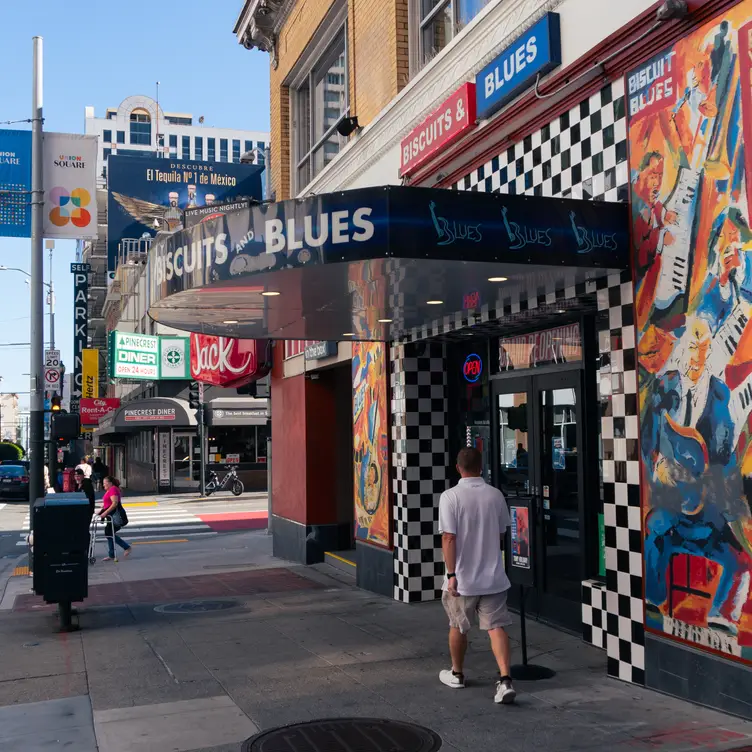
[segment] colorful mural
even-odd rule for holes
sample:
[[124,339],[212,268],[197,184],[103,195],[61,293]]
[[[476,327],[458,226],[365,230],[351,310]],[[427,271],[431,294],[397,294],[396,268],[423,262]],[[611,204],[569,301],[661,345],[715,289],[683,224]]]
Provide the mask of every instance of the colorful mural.
[[752,401],[752,235],[749,225],[749,179],[745,157],[745,125],[752,125],[752,85],[749,62],[752,46],[752,1],[746,0],[627,75],[635,286],[635,321],[637,329],[640,408],[640,456],[642,473],[646,628],[744,660],[752,660],[752,603],[749,596],[752,567],[752,443],[749,436]]
[[352,365],[353,385],[354,488],[355,522],[355,538],[387,547],[391,546],[390,533],[388,429],[387,376],[385,345],[380,342],[354,342],[353,347]]

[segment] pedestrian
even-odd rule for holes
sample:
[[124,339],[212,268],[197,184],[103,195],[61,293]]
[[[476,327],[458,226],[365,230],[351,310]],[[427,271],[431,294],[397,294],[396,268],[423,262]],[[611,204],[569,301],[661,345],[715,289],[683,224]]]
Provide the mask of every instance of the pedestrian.
[[476,448],[466,447],[458,453],[456,468],[461,477],[457,485],[441,494],[439,508],[439,521],[446,572],[442,600],[450,625],[449,640],[452,668],[440,672],[440,681],[451,688],[465,688],[464,663],[468,634],[477,615],[480,630],[488,632],[500,674],[494,698],[496,703],[511,704],[517,696],[510,675],[510,647],[506,628],[513,623],[506,603],[510,582],[505,571],[502,553],[503,538],[510,523],[508,507],[501,491],[487,484],[482,477],[482,455]]
[[95,512],[95,490],[91,479],[87,478],[83,469],[77,468],[74,473],[74,477],[78,490],[86,495],[89,503],[90,513],[90,518],[94,516]]
[[102,461],[100,457],[97,457],[92,466],[92,480],[95,486],[96,490],[100,490],[102,482],[105,476],[108,475],[108,468]]
[[114,544],[116,543],[125,551],[124,556],[128,557],[131,552],[131,546],[117,535],[117,531],[128,522],[122,506],[122,495],[120,489],[120,482],[115,478],[108,475],[103,480],[105,491],[102,508],[98,514],[100,519],[109,518],[105,528],[105,533],[108,549],[108,555],[102,561],[109,561],[115,558]]
[[92,474],[92,467],[88,460],[88,457],[84,457],[80,463],[76,466],[75,471],[81,469],[86,477],[90,478]]

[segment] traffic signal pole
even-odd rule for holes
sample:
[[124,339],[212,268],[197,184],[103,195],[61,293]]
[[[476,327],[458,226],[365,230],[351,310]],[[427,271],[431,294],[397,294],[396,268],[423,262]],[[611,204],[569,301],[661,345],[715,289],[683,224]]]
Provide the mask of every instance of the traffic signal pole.
[[33,530],[33,505],[36,499],[44,496],[44,486],[43,469],[44,465],[43,344],[44,337],[43,252],[43,203],[44,199],[42,170],[43,140],[43,42],[42,37],[34,36],[33,41],[32,117],[31,249],[30,360],[30,433],[29,440],[30,456],[29,485],[30,525]]

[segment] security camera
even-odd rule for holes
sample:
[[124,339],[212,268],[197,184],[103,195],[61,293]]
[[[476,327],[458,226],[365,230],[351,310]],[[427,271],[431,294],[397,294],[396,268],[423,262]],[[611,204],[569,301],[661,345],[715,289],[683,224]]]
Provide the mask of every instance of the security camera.
[[673,19],[683,19],[688,15],[689,11],[686,0],[666,0],[658,9],[656,14],[658,22],[666,22]]

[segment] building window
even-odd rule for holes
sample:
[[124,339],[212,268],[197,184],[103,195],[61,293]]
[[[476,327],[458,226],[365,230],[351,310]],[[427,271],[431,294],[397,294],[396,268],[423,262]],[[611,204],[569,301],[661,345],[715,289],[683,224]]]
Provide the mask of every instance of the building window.
[[126,143],[125,138],[125,131],[118,130],[116,134],[117,136],[117,143],[120,144],[124,144]]
[[177,151],[178,138],[176,134],[169,134],[169,147],[170,151]]
[[181,158],[185,160],[190,160],[190,136],[182,136],[182,141]]
[[306,78],[294,91],[293,104],[293,129],[296,159],[295,185],[299,191],[324,168],[331,162],[345,144],[347,140],[336,132],[336,126],[349,112],[348,82],[344,28],[321,57],[313,63]]
[[241,149],[241,144],[240,140],[232,140],[232,161],[236,163],[240,163]]
[[254,147],[252,141],[248,140],[246,140],[244,144],[244,151],[247,152],[252,151]]
[[194,145],[195,159],[200,161],[203,160],[203,137],[194,137]]
[[267,459],[267,439],[269,435],[268,426],[241,426],[237,427],[215,427],[210,429],[209,444],[209,463],[225,463],[228,455],[238,455],[239,463],[265,463]]
[[104,148],[103,151],[103,161],[107,161],[112,152],[112,148]]
[[220,156],[219,161],[224,162],[229,161],[228,152],[228,139],[220,139]]
[[151,145],[151,123],[149,113],[143,109],[136,109],[131,112],[130,119],[130,144],[147,145]]
[[476,16],[484,8],[493,0],[415,0],[419,10],[419,29],[420,65],[428,62],[447,46],[454,36]]
[[215,146],[216,142],[215,138],[207,138],[207,157],[208,161],[215,161],[216,157]]
[[104,130],[103,133],[103,139],[105,143],[111,143],[112,141],[112,131],[110,130]]

